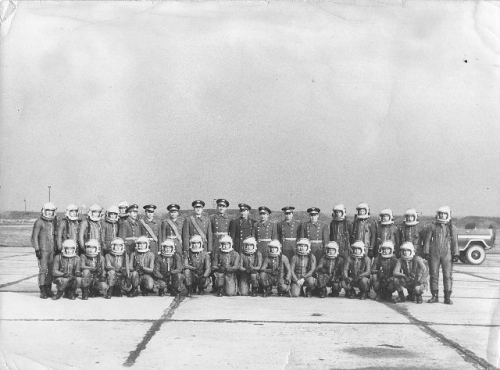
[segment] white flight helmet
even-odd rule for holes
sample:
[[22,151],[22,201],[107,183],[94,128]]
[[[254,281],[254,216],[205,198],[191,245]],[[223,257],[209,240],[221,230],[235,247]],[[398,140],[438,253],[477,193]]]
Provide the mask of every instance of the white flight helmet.
[[257,243],[255,238],[253,237],[248,237],[243,240],[243,252],[246,254],[254,254],[257,250]]
[[[333,220],[338,221],[344,221],[344,220],[346,216],[346,209],[345,205],[341,204],[340,204],[333,206],[333,215],[332,213]],[[341,216],[336,216],[336,212],[342,212]]]
[[[71,204],[66,207],[66,212],[65,214],[68,219],[73,221],[78,220],[79,216],[79,209],[75,204]],[[74,216],[70,215],[72,211],[76,211],[76,215]]]
[[[360,219],[365,219],[369,218],[370,214],[370,208],[368,204],[363,202],[361,203],[359,203],[356,208],[357,214],[357,218]],[[359,212],[359,211],[363,209],[366,211],[364,215],[360,215]]]
[[161,245],[160,250],[160,254],[163,256],[167,257],[171,257],[174,255],[175,251],[175,244],[173,240],[171,239],[166,239]]
[[112,240],[111,245],[111,252],[113,255],[120,256],[125,252],[125,247],[124,242],[122,238],[116,238]]
[[145,236],[141,236],[137,238],[135,242],[136,244],[136,251],[140,253],[144,253],[149,251],[149,247],[150,243],[149,238]]
[[[89,208],[88,215],[88,217],[93,221],[100,221],[101,217],[101,213],[102,209],[99,205],[95,204]],[[97,212],[97,215],[94,214]]]
[[232,238],[228,235],[224,235],[219,241],[220,245],[219,249],[220,247],[221,252],[227,253],[233,250],[233,242]]
[[278,241],[280,240],[273,240],[269,242],[267,247],[268,249],[268,254],[273,257],[278,257],[281,253],[281,243]]
[[[385,225],[390,225],[394,223],[394,218],[393,213],[391,209],[384,209],[380,212],[379,216],[379,220],[380,224]],[[385,216],[385,215],[389,216],[389,219],[387,221],[383,221],[383,216]]]
[[302,238],[297,241],[296,250],[298,255],[307,255],[310,253],[311,249],[311,244],[309,239],[305,238]]
[[331,259],[332,259],[336,258],[339,254],[339,246],[337,242],[333,241],[330,241],[325,247],[325,254],[326,258]]
[[89,257],[95,257],[99,254],[100,250],[100,248],[99,241],[96,239],[89,239],[85,244],[85,255]]
[[418,214],[416,210],[412,208],[407,210],[406,211],[404,217],[405,217],[405,221],[404,221],[407,226],[413,226],[418,224],[419,222],[418,218]]
[[405,260],[407,261],[411,261],[414,257],[415,253],[415,249],[413,243],[409,242],[406,242],[402,244],[400,248],[401,257]]
[[[49,202],[44,204],[41,211],[42,217],[43,219],[51,221],[52,220],[55,218],[55,213],[57,209],[57,208],[53,203]],[[47,213],[50,212],[53,211],[53,213],[54,214],[50,215]]]
[[[436,219],[438,223],[446,224],[447,222],[448,224],[451,219],[451,211],[449,207],[447,206],[443,206],[439,208],[436,213]],[[444,217],[440,217],[439,214],[442,213],[446,215]]]
[[394,243],[390,240],[386,240],[388,241],[383,242],[381,246],[379,248],[379,253],[382,257],[383,258],[389,258],[393,257],[395,248]]
[[199,235],[194,235],[190,238],[189,242],[189,246],[190,250],[194,253],[198,253],[203,251],[203,240],[201,236]]
[[119,210],[117,206],[113,205],[114,206],[111,206],[107,209],[105,217],[107,222],[114,223],[116,223],[118,220],[119,214]]
[[62,245],[62,255],[65,257],[72,257],[76,256],[76,252],[77,246],[75,240],[71,239],[68,239],[64,241]]
[[126,211],[129,206],[129,203],[125,201],[123,201],[118,203],[119,212],[119,216],[122,217],[124,217],[128,215],[128,213]]
[[364,256],[365,254],[365,246],[364,242],[358,240],[352,244],[350,248],[351,250],[351,255],[356,258],[360,258]]

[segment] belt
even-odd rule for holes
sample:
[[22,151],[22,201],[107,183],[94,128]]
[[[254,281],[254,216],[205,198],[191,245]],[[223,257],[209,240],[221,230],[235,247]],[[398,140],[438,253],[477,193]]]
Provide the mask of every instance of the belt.
[[297,238],[283,238],[283,240],[290,241],[296,241]]
[[133,241],[137,240],[137,237],[127,237],[126,240],[131,241],[129,240]]
[[228,232],[216,232],[215,235],[219,236],[220,235],[228,235]]
[[259,239],[258,242],[267,242],[271,241],[271,239]]
[[167,236],[167,239],[178,239],[178,237],[174,235],[169,235],[171,236]]
[[323,243],[323,240],[310,240],[311,243]]

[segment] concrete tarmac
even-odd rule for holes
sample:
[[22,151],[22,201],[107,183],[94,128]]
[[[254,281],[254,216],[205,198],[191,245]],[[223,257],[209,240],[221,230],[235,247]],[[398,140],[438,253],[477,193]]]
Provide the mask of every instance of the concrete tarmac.
[[457,263],[454,268],[453,306],[444,305],[442,289],[439,304],[428,304],[429,292],[424,295],[424,304],[419,305],[409,302],[397,304],[365,300],[338,298],[240,297],[216,297],[210,294],[176,298],[154,296],[130,298],[91,298],[87,301],[61,299],[57,301],[38,299],[37,264],[33,249],[24,247],[1,247],[0,252],[0,369],[114,369],[130,367],[136,369],[398,369],[491,369],[499,366],[500,292],[500,254],[489,254],[484,264],[478,267]]

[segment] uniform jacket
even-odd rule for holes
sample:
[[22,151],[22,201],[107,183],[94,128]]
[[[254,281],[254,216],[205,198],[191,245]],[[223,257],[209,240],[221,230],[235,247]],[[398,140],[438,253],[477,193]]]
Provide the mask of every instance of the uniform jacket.
[[100,244],[102,240],[101,233],[102,235],[101,225],[100,221],[93,221],[88,217],[82,221],[80,226],[79,235],[79,245],[83,254],[84,252],[85,244],[88,240],[93,239],[98,240]]
[[111,253],[108,253],[105,257],[105,265],[106,271],[113,271],[111,270],[118,272],[128,275],[129,271],[129,256],[125,253],[124,253],[120,256],[115,255]]
[[[205,239],[203,242],[203,247],[205,251],[209,252],[213,252],[213,237],[210,218],[204,215],[198,217],[193,214],[194,220],[205,235]],[[187,251],[189,248],[189,241],[191,236],[196,235],[200,235],[193,223],[193,219],[189,215],[184,221],[182,233],[183,245],[184,251]]]
[[412,277],[415,281],[416,285],[420,285],[426,281],[429,274],[428,268],[426,266],[422,258],[418,256],[414,256],[414,258],[410,261],[406,261],[402,258],[398,259],[394,268],[393,273],[394,277]]
[[380,254],[379,256],[375,257],[371,266],[371,274],[378,274],[381,269],[382,271],[382,277],[386,279],[391,278],[395,267],[398,260],[396,257],[387,258],[383,258]]
[[268,239],[267,241],[278,239],[277,228],[276,224],[268,220],[264,222],[258,221],[253,224],[252,230],[252,234],[258,242],[264,239]]
[[55,252],[56,231],[55,222],[43,218],[39,218],[34,224],[31,239],[32,245],[35,250],[48,251]]
[[251,254],[240,253],[240,270],[243,271],[247,271],[247,268],[250,267],[252,273],[258,273],[261,268],[263,262],[262,259],[262,255],[260,252],[256,251],[255,253]]
[[103,251],[106,254],[110,252],[111,244],[112,240],[118,236],[118,222],[111,223],[104,219],[102,220],[101,221],[101,243]]
[[327,275],[341,278],[343,273],[343,261],[342,257],[337,257],[333,259],[326,258],[326,256],[323,256],[318,263],[315,270],[315,275],[323,274],[327,274]]
[[376,224],[371,218],[363,219],[359,219],[355,216],[355,221],[353,222],[351,238],[351,244],[359,240],[363,241],[367,249],[372,248],[376,248],[376,239],[377,235],[376,230]]
[[80,251],[79,244],[79,231],[81,220],[70,220],[66,217],[58,222],[57,231],[57,245],[59,253],[62,249],[62,243],[66,240],[71,239],[75,241],[77,245],[77,251]]
[[122,221],[119,225],[118,236],[124,240],[126,247],[127,253],[130,255],[135,249],[135,239],[141,236],[141,231],[138,219],[137,221],[129,217]]
[[196,274],[200,276],[208,277],[211,271],[210,260],[209,254],[205,252],[194,253],[190,250],[184,252],[183,261],[184,268],[192,271]]
[[155,256],[151,251],[140,253],[135,251],[131,254],[130,259],[130,265],[131,271],[137,270],[139,266],[143,267],[143,271],[145,274],[152,275],[154,270]]
[[257,222],[250,218],[246,219],[240,217],[230,221],[229,232],[232,238],[234,243],[233,247],[235,251],[242,252],[243,240],[250,236],[253,236],[252,232],[253,230],[253,225]]
[[303,223],[300,228],[299,233],[300,238],[307,238],[312,241],[313,240],[321,240],[324,247],[329,241],[329,226],[324,222],[318,220],[315,224],[310,221]]
[[277,257],[273,257],[269,255],[265,258],[263,262],[261,267],[261,271],[277,277],[284,280],[290,280],[292,272],[290,264],[287,257],[282,254]]
[[311,253],[306,256],[299,255],[297,254],[293,256],[291,263],[291,279],[295,282],[301,278],[307,278],[312,276],[316,268],[316,259],[315,254]]
[[212,267],[214,270],[217,269],[222,268],[225,272],[229,273],[233,273],[239,270],[240,266],[240,258],[239,253],[233,250],[226,253],[219,250],[214,256],[213,261]]
[[155,260],[154,269],[153,273],[155,278],[161,279],[165,278],[167,273],[173,274],[177,274],[182,272],[183,268],[182,259],[181,255],[178,253],[174,253],[174,256],[168,257],[161,255],[157,256]]
[[169,220],[176,226],[179,236],[177,237],[175,231],[174,233],[173,227],[169,224],[167,220],[163,220],[161,224],[161,240],[162,242],[168,239],[173,239],[176,247],[176,252],[182,252],[182,241],[183,229],[184,219],[178,217],[175,221],[169,217]]
[[355,258],[351,257],[348,257],[344,265],[344,278],[350,277],[351,278],[363,277],[370,278],[371,270],[371,262],[369,257],[365,256],[361,258]]
[[61,277],[67,272],[70,276],[75,276],[76,274],[81,272],[81,264],[79,256],[69,257],[65,257],[61,254],[57,254],[54,259],[53,268],[52,274],[54,278]]
[[[151,228],[154,233],[157,240],[161,242],[160,240],[161,236],[161,225],[160,221],[154,218],[150,220],[145,217],[142,221],[139,221],[141,235],[147,236],[148,238],[153,239],[153,237],[142,223],[143,222]],[[158,246],[158,242],[154,241],[155,240],[150,240],[150,250],[155,254],[157,254],[159,250]]]
[[332,220],[330,224],[330,241],[334,241],[338,244],[340,249],[338,254],[344,254],[345,251],[349,251],[352,229],[352,223],[346,219],[343,221],[338,221]]
[[290,222],[283,220],[277,224],[277,228],[278,238],[282,244],[285,244],[286,239],[299,239],[299,234],[301,223],[300,221],[292,219]]
[[456,225],[451,225],[452,229],[450,233],[450,224],[444,224],[433,222],[430,226],[427,232],[424,248],[424,253],[428,253],[432,256],[437,257],[451,257],[459,254],[457,230]]
[[219,242],[220,238],[225,235],[229,235],[229,227],[231,219],[227,214],[219,215],[221,214],[214,214],[210,216],[211,226],[213,238],[213,248],[216,252],[218,250],[220,245]]

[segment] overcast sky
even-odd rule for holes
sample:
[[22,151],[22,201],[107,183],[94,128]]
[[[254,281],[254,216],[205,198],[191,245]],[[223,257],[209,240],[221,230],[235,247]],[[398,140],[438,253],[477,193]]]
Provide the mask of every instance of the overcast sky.
[[211,205],[213,198],[226,197],[234,207],[239,201],[276,210],[288,204],[303,209],[316,205],[329,214],[334,203],[345,202],[350,215],[358,202],[369,202],[374,215],[387,206],[399,215],[411,206],[429,216],[441,205],[450,205],[455,215],[500,216],[500,40],[500,4],[485,2],[380,2],[357,1],[358,6],[337,3],[287,2],[43,2],[20,2],[8,33],[0,45],[1,128],[0,155],[0,206],[2,210],[23,210],[26,197],[29,210],[38,210],[47,199],[50,184],[52,201],[62,210],[70,203],[108,206],[125,200],[143,205],[151,202],[163,209],[173,201],[188,209],[193,199],[202,199]]

